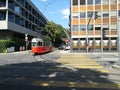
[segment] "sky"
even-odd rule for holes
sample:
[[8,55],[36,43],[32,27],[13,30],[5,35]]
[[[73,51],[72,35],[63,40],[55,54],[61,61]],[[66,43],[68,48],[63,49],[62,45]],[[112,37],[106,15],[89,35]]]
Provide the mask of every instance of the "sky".
[[70,4],[70,0],[31,0],[35,6],[39,9],[48,20],[51,21],[55,22],[56,24],[60,24],[61,25],[65,28],[69,28],[69,24],[68,26],[69,22],[69,14]]

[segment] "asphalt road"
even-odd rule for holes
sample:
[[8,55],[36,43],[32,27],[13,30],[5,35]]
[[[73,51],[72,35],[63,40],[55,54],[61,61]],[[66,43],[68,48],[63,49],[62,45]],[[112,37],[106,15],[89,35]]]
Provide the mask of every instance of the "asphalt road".
[[[56,62],[60,57],[63,53],[63,55],[69,53],[66,51],[59,51],[55,51],[53,52],[47,53],[43,55],[32,56],[31,53],[27,52],[15,53],[4,54],[0,54],[0,90],[44,90],[119,90],[120,88],[120,71],[109,67],[105,67],[106,69],[110,71],[110,73],[106,73],[98,72],[93,69],[85,69],[75,68],[68,66],[64,66],[60,63]],[[96,55],[91,54],[93,55],[85,55],[88,57],[96,60],[96,57],[100,56],[95,54]]]

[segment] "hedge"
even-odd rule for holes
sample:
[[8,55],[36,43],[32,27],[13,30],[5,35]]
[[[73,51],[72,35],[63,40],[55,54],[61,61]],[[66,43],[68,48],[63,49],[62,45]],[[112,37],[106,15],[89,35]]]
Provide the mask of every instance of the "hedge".
[[[14,47],[15,47],[15,51],[19,51],[20,47],[21,46],[25,46],[25,41],[17,38],[16,39],[10,40],[0,40],[0,53],[6,53],[7,52],[7,48]],[[30,49],[30,45],[29,43],[28,49]]]

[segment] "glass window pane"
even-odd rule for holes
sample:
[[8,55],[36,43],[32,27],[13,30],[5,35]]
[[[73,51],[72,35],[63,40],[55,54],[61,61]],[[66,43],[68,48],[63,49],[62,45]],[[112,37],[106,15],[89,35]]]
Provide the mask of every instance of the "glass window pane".
[[105,30],[109,30],[109,25],[107,24],[103,24],[103,29]]
[[85,18],[85,12],[81,12],[80,14],[80,18]]
[[117,0],[110,0],[111,5],[112,4],[117,3]]
[[73,18],[78,18],[78,13],[74,13],[72,14]]
[[92,17],[92,12],[87,12],[87,17]]
[[73,5],[78,5],[78,0],[73,0]]
[[78,31],[78,25],[73,25],[73,31]]
[[8,21],[13,22],[14,22],[14,13],[10,13],[9,11],[8,16]]
[[93,0],[88,0],[87,3],[89,4],[93,4]]
[[101,4],[101,0],[95,0],[95,4]]
[[6,11],[0,11],[0,20],[5,20],[6,18]]
[[103,0],[103,4],[108,4],[109,2],[109,0]]
[[95,30],[101,30],[101,25],[95,25]]
[[86,30],[86,26],[84,25],[80,25],[80,31],[82,31]]
[[80,5],[85,5],[86,4],[86,0],[80,0]]
[[89,25],[88,28],[88,30],[93,30],[93,25]]
[[110,14],[111,17],[116,17],[117,16],[117,12],[115,11],[111,11]]
[[115,24],[111,24],[110,27],[111,30],[117,30],[117,25]]
[[9,9],[15,10],[14,9],[14,1],[10,0],[8,1],[8,5]]
[[16,15],[15,18],[15,23],[19,25],[20,25],[20,17]]
[[109,17],[109,13],[107,12],[103,12],[103,17]]
[[0,7],[5,7],[6,5],[6,0],[0,0]]

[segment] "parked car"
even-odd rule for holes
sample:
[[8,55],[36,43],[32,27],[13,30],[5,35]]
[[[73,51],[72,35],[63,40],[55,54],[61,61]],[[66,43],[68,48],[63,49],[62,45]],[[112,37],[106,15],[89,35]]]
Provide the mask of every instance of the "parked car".
[[65,48],[65,46],[63,45],[61,45],[57,48],[60,50],[66,49]]
[[70,50],[70,46],[66,46],[65,49],[66,50]]

